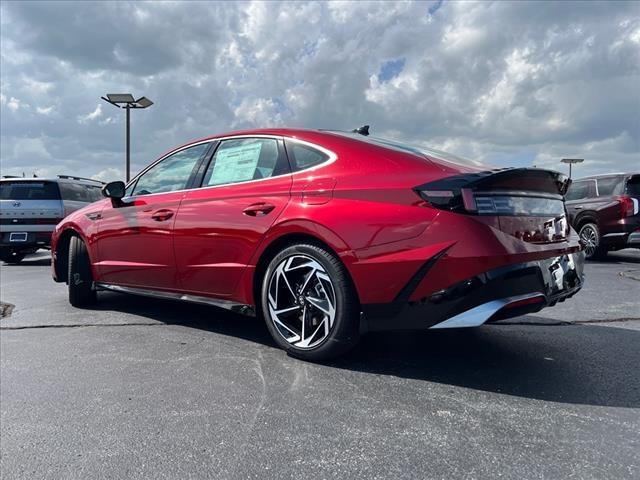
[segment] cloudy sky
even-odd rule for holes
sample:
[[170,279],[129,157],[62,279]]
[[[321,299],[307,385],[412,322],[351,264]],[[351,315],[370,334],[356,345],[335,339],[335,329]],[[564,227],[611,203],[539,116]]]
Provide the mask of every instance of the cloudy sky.
[[413,3],[357,2],[322,3],[122,2],[70,3],[1,2],[1,174],[48,174],[71,173],[108,180],[122,178],[124,158],[124,112],[102,102],[99,97],[108,92],[130,92],[157,102],[149,109],[132,113],[132,156],[135,172],[173,146],[198,137],[246,127],[287,126],[316,128],[349,129],[367,123],[377,135],[421,143],[496,165],[561,167],[559,159],[566,156],[586,158],[579,174],[640,169],[640,2],[496,2],[466,3],[434,1]]

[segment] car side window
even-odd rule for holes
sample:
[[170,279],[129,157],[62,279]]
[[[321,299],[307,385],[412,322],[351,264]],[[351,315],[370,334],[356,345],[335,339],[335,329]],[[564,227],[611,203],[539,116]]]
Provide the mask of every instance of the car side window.
[[323,152],[310,146],[305,145],[294,141],[286,141],[287,152],[291,161],[293,171],[300,171],[323,163],[329,159],[329,156]]
[[277,140],[269,138],[241,138],[237,139],[230,139],[222,141],[215,153],[205,173],[202,185],[204,187],[230,184],[267,178],[283,174],[288,172],[288,167]]
[[195,167],[202,156],[210,145],[206,143],[193,146],[182,150],[167,157],[152,167],[139,177],[131,194],[134,195],[144,195],[182,190],[186,188],[190,177]]
[[597,179],[598,196],[610,196],[614,195],[621,194],[624,187],[624,178],[620,177],[610,177],[606,178],[601,178]]
[[102,198],[100,187],[92,185],[59,182],[59,186],[63,200],[75,201],[91,203]]
[[576,182],[571,185],[565,197],[567,201],[584,199],[588,197],[590,188],[590,182],[583,181],[581,182]]

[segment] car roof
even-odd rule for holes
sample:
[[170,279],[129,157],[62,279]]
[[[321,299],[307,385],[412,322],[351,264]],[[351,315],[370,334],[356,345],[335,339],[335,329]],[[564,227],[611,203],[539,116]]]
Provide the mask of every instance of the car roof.
[[640,175],[640,172],[626,172],[628,173],[620,172],[611,173],[594,175],[573,179],[574,183],[575,182],[587,180],[594,180],[606,178],[620,177],[624,177],[636,175]]
[[86,178],[64,175],[60,175],[57,177],[17,177],[5,176],[0,178],[0,182],[45,182],[68,183],[75,183],[99,186],[104,184],[104,182],[98,180]]

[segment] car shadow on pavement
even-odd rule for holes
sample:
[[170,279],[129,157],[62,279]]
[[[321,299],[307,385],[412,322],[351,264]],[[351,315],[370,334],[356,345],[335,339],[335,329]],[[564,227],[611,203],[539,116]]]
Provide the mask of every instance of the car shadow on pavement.
[[[640,362],[640,331],[613,327],[589,325],[547,324],[549,320],[529,316],[522,319],[531,323],[486,326],[474,329],[372,333],[364,336],[358,346],[343,358],[327,363],[327,367],[427,381],[545,401],[617,407],[640,408],[640,378],[637,374],[637,366]],[[280,356],[282,366],[294,361],[276,348],[262,320],[207,306],[144,298],[106,292],[101,294],[98,309],[128,313],[172,325],[178,325],[245,340],[273,348],[273,355]]]
[[588,263],[597,264],[623,264],[625,263],[640,264],[640,250],[634,249],[623,249],[625,250],[614,251],[608,252],[607,256],[601,259],[593,259],[587,260]]
[[35,267],[50,266],[51,262],[50,258],[39,258],[41,259],[29,260],[24,260],[18,264],[13,264],[1,263],[2,267],[5,268],[28,267]]
[[620,328],[590,325],[525,323],[516,325],[491,325],[473,329],[384,333],[374,333],[364,338],[360,346],[347,357],[337,360],[334,365],[341,368],[447,384],[484,391],[554,402],[619,407],[640,408],[640,379],[635,366],[640,364],[640,331]]

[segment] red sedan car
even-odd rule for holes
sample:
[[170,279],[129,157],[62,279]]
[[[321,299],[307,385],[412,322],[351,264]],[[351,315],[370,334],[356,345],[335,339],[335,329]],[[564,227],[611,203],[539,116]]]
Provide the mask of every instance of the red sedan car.
[[584,257],[579,239],[567,222],[563,197],[570,181],[558,172],[528,168],[492,169],[439,152],[369,136],[366,127],[353,132],[277,129],[245,131],[203,139],[168,152],[127,184],[115,181],[102,188],[106,198],[70,215],[55,228],[52,247],[54,280],[68,283],[70,304],[85,307],[96,301],[96,291],[107,290],[204,303],[263,317],[275,341],[293,355],[313,361],[340,355],[354,345],[362,333],[373,330],[469,327],[542,309],[574,295],[582,286]]

